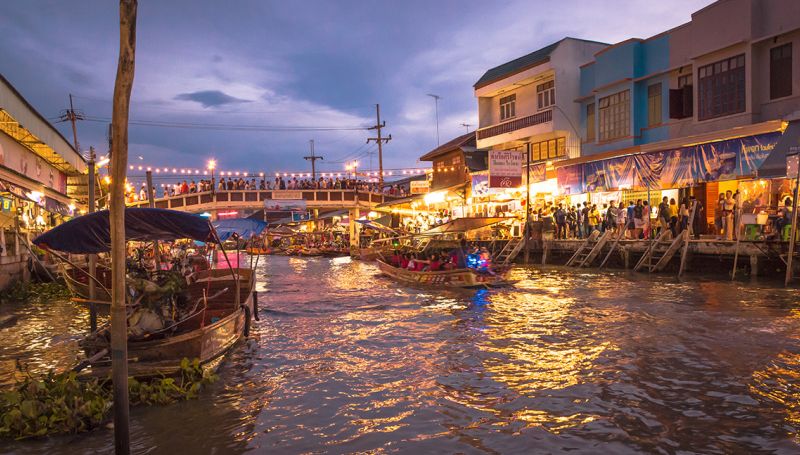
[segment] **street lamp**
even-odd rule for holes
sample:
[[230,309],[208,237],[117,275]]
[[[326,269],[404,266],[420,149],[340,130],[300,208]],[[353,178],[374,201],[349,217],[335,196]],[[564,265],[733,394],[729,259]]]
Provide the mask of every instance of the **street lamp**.
[[216,160],[212,159],[208,161],[207,166],[211,173],[211,187],[212,195],[215,194],[215,187],[214,170],[216,166]]
[[436,125],[437,147],[440,145],[439,132],[439,127],[438,106],[438,102],[441,97],[437,95],[433,94],[428,94],[426,95],[432,97],[435,101],[435,111]]

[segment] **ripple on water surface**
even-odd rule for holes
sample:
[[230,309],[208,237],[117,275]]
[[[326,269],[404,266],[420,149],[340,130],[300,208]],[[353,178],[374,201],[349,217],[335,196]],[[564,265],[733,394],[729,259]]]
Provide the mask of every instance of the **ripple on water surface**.
[[[143,453],[238,453],[256,449],[290,453],[380,451],[525,453],[540,452],[609,453],[795,453],[800,451],[800,311],[792,292],[766,286],[705,280],[682,282],[666,277],[553,269],[515,269],[513,286],[489,290],[450,290],[401,287],[381,276],[372,264],[342,259],[269,257],[259,262],[260,320],[251,339],[237,347],[219,369],[220,380],[204,392],[201,399],[165,407],[135,408],[132,413],[133,450]],[[87,323],[86,311],[63,302],[48,305],[3,307],[1,311],[19,313],[20,323],[0,331],[0,356],[6,377],[16,356],[38,370],[68,364],[77,355],[76,340]],[[111,450],[111,432],[103,429],[86,435],[8,444],[0,450],[24,453],[92,453]]]

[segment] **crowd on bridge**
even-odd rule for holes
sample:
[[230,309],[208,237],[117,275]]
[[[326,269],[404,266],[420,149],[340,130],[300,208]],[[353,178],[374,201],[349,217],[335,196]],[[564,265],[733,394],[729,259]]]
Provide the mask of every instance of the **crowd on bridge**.
[[[174,184],[162,185],[163,189],[162,197],[171,197],[188,194],[216,191],[282,190],[312,190],[316,189],[329,190],[355,190],[404,197],[408,195],[408,191],[401,185],[385,183],[382,189],[378,182],[369,182],[350,178],[330,177],[321,177],[316,180],[308,178],[287,177],[277,176],[274,180],[268,179],[221,177],[215,186],[213,179],[187,180]],[[148,199],[147,185],[143,183],[138,193],[134,187],[130,187],[126,196],[127,202],[143,201]],[[155,197],[159,197],[157,191]]]

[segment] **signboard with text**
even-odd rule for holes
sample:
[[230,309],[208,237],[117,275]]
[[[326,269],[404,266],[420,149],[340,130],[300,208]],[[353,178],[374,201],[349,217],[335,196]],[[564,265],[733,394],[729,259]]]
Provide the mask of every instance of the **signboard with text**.
[[422,180],[418,181],[410,181],[410,194],[424,194],[429,192],[430,188],[430,182],[427,180]]
[[489,188],[515,188],[522,185],[522,174],[523,152],[519,151],[509,151],[493,150],[489,152]]
[[303,199],[302,191],[287,190],[273,190],[272,194],[272,198],[278,200],[294,200]]
[[266,211],[306,211],[306,201],[301,199],[273,199],[271,200],[265,200],[264,202]]

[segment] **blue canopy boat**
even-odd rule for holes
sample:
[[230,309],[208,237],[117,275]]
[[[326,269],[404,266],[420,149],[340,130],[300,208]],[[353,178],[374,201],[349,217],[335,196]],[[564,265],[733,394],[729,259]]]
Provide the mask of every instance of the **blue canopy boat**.
[[[129,337],[128,344],[129,368],[132,376],[148,376],[162,374],[173,374],[179,371],[181,360],[197,358],[204,364],[219,358],[244,336],[248,335],[251,318],[254,312],[254,276],[251,269],[230,268],[198,271],[187,276],[187,286],[184,290],[190,309],[178,320],[170,320],[168,326],[140,333],[131,332],[131,318],[134,314],[129,314]],[[190,239],[204,242],[213,240],[221,244],[218,235],[209,221],[202,217],[172,210],[149,208],[127,208],[125,214],[126,241],[171,241],[181,239]],[[71,220],[37,237],[33,243],[44,249],[77,254],[94,254],[110,251],[111,238],[108,211],[101,211]],[[91,374],[105,375],[110,365],[109,351],[110,337],[108,327],[102,327],[82,343],[87,356],[91,361]]]

